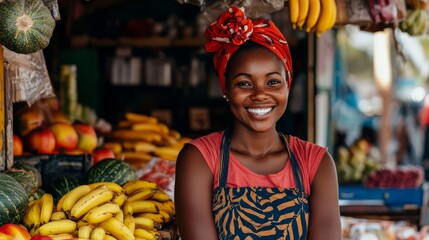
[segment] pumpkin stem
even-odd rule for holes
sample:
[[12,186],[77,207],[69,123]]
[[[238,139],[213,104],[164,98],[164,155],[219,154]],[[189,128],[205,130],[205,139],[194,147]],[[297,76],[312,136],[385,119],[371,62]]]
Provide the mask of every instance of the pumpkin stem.
[[33,20],[27,15],[21,15],[23,16],[19,16],[16,21],[16,25],[17,29],[23,32],[26,32],[32,28],[33,24]]

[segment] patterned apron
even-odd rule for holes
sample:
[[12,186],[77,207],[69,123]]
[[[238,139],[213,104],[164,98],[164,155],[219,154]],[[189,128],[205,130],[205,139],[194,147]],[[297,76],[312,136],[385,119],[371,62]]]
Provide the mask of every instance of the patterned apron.
[[218,234],[218,239],[268,239],[305,240],[307,235],[308,222],[309,218],[309,208],[307,196],[305,193],[297,160],[290,150],[285,137],[281,134],[282,140],[288,150],[295,180],[297,187],[288,189],[282,188],[246,187],[230,188],[226,186],[228,172],[229,152],[231,137],[231,132],[227,129],[223,137],[220,157],[219,186],[213,191],[212,210]]

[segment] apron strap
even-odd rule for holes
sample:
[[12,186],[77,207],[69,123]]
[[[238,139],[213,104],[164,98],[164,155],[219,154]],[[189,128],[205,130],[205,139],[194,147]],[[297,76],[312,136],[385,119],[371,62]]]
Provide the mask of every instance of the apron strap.
[[228,172],[229,155],[230,151],[231,135],[231,131],[229,127],[227,127],[224,132],[224,135],[222,139],[221,149],[220,156],[220,160],[219,177],[218,181],[219,183],[219,187],[226,187]]
[[286,145],[290,158],[292,168],[296,185],[296,186],[299,190],[304,191],[303,183],[302,178],[302,174],[299,165],[298,161],[293,153],[290,149],[288,142],[283,134],[279,132],[285,145]]

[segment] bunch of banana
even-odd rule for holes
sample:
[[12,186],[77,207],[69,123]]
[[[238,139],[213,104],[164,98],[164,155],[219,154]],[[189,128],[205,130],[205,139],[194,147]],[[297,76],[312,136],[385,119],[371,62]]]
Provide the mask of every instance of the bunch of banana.
[[305,32],[315,32],[318,38],[324,32],[330,29],[334,26],[336,20],[337,12],[337,8],[335,0],[288,0],[290,22],[291,22],[293,29],[298,28],[302,30],[305,24]]
[[429,25],[429,16],[427,11],[423,9],[417,9],[413,10],[410,10],[407,15],[407,16],[404,20],[399,23],[399,29],[404,32],[408,32],[407,33],[412,36],[417,36],[425,34],[427,32]]
[[406,0],[407,8],[414,9],[427,9],[429,5],[429,0]]
[[54,239],[72,239],[76,238],[96,240],[115,239],[123,240],[144,239],[158,239],[160,235],[158,231],[164,224],[173,220],[175,215],[174,203],[166,193],[160,189],[156,183],[144,180],[134,180],[121,186],[113,182],[104,182],[81,185],[73,189],[64,195],[55,206],[51,195],[47,193],[40,198],[29,203],[22,223],[29,229],[32,236],[38,234],[50,236]]
[[168,160],[175,161],[179,152],[185,143],[192,139],[182,137],[178,131],[171,129],[166,125],[162,123],[155,117],[131,112],[127,112],[124,114],[125,120],[120,121],[115,129],[108,138],[104,146],[112,150],[118,158],[124,159],[127,162],[136,168],[141,168],[150,160],[154,157],[157,157]]

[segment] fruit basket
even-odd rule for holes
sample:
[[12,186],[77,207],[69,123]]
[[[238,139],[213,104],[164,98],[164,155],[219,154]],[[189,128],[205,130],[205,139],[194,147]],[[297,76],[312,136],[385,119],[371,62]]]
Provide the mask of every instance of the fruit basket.
[[18,156],[14,158],[14,162],[24,162],[36,167],[42,175],[42,188],[47,191],[51,190],[49,185],[59,177],[64,176],[73,176],[80,180],[84,180],[86,173],[90,167],[92,159],[91,154],[72,155],[64,154],[47,154],[45,155],[34,155]]

